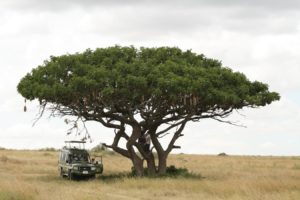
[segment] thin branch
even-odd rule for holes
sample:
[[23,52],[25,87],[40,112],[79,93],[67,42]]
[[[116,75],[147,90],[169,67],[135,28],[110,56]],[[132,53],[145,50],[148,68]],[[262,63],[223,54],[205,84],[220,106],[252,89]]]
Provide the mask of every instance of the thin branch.
[[168,132],[162,135],[156,137],[161,138],[162,138],[170,134],[172,132]]
[[238,112],[236,113],[243,117],[245,117],[247,116],[241,113],[236,109],[235,111]]
[[229,124],[235,126],[245,128],[247,128],[247,126],[241,124],[237,124],[236,122],[227,121],[223,120],[213,117],[212,119],[217,121],[220,122]]
[[187,120],[185,119],[183,120],[182,120],[176,123],[171,125],[167,128],[161,131],[160,131],[157,133],[155,134],[158,136],[170,130],[175,127],[176,127],[181,124],[185,122]]
[[123,135],[128,135],[125,132],[125,127],[123,123],[121,126],[122,127],[116,134],[113,141],[112,145],[106,145],[104,142],[104,146],[108,147],[106,148],[111,148],[118,153],[128,158],[130,158],[130,154],[129,151],[119,147],[118,145],[119,143],[119,139],[120,141],[121,137],[127,137]]
[[32,127],[35,126],[35,125],[42,117],[46,108],[47,104],[46,102],[42,102],[39,107],[39,111],[35,119],[34,120]]

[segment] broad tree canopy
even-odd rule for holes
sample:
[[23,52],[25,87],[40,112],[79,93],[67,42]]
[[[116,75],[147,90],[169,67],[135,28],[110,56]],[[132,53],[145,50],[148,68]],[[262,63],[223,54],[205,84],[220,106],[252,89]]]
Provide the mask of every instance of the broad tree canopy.
[[[43,64],[34,69],[21,80],[18,86],[18,92],[27,99],[31,100],[38,99],[44,108],[48,106],[54,112],[63,116],[68,115],[79,116],[87,120],[94,120],[107,127],[117,129],[113,145],[107,145],[132,160],[134,165],[137,170],[140,157],[135,152],[134,147],[139,150],[143,158],[147,160],[148,166],[154,164],[150,159],[152,152],[148,153],[143,150],[138,141],[140,137],[147,133],[151,135],[153,146],[160,158],[159,169],[163,174],[166,169],[160,169],[165,167],[166,158],[174,146],[175,142],[180,136],[185,124],[189,121],[197,121],[204,118],[212,118],[221,121],[235,110],[245,107],[255,107],[264,106],[280,98],[276,92],[270,92],[267,85],[257,81],[251,82],[243,74],[222,66],[220,61],[207,58],[203,55],[199,55],[189,50],[184,52],[178,48],[163,47],[159,48],[140,48],[115,46],[107,48],[100,48],[93,51],[89,49],[84,52],[70,55],[53,56]],[[160,137],[173,130],[173,136],[168,147],[164,150],[159,141]],[[118,142],[121,137],[127,140],[126,150],[118,147]],[[126,126],[132,127],[131,134],[126,130]]]

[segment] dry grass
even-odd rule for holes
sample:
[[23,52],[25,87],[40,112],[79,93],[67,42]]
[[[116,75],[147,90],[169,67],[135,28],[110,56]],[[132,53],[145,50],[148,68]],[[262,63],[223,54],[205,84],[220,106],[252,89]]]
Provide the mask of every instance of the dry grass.
[[185,199],[191,199],[220,200],[224,199],[241,200],[300,200],[300,157],[253,157],[231,156],[222,157],[212,156],[186,155],[172,155],[169,161],[169,165],[175,165],[178,167],[185,167],[195,173],[200,173],[204,178],[199,179],[179,178],[121,178],[114,174],[125,173],[129,171],[131,166],[129,161],[117,155],[104,155],[104,176],[94,180],[82,181],[69,181],[58,176],[57,167],[57,152],[45,151],[24,151],[0,150],[0,200],[24,200],[57,199],[70,200],[107,199],[112,200],[119,199],[123,200],[130,199],[154,200],[170,199],[174,200]]

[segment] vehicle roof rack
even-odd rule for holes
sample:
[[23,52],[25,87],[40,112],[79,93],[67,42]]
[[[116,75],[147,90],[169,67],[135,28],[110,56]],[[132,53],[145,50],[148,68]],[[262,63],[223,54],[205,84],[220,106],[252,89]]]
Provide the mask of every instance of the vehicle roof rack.
[[[71,140],[69,141],[65,141],[66,146],[67,148],[78,149],[85,149],[85,145],[86,141],[81,141]],[[72,144],[77,144],[76,146]]]
[[65,141],[65,143],[86,143],[86,141],[80,141],[73,140],[69,141]]

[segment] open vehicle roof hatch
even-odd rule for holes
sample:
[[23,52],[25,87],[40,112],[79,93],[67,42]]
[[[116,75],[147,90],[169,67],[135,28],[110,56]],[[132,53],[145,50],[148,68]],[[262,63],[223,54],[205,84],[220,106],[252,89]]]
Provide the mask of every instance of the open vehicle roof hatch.
[[70,141],[65,141],[66,147],[69,148],[84,149],[85,149],[85,145],[86,141],[78,141],[72,140]]

